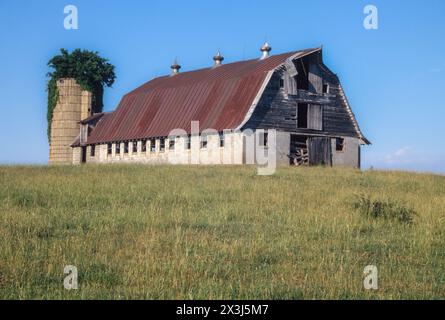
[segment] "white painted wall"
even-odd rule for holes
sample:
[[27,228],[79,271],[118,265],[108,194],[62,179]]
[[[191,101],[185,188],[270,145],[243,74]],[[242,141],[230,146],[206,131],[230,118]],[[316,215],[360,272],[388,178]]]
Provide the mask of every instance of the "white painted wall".
[[[160,164],[201,164],[205,165],[234,164],[239,165],[249,163],[256,162],[255,155],[251,159],[246,153],[246,143],[244,134],[240,132],[225,133],[225,140],[224,147],[219,146],[219,134],[211,134],[207,136],[207,148],[201,148],[200,136],[191,136],[191,150],[186,150],[186,137],[175,137],[175,148],[169,151],[169,139],[165,139],[165,150],[160,152],[160,140],[156,138],[156,151],[151,153],[150,140],[147,140],[146,152],[141,151],[142,141],[133,142],[129,142],[129,151],[126,155],[124,152],[124,143],[120,143],[120,154],[115,154],[115,144],[112,145],[112,154],[108,155],[107,144],[97,145],[94,158],[90,156],[91,152],[91,146],[87,146],[87,152],[86,159],[87,163],[137,163]],[[336,138],[331,138],[332,156],[332,160],[333,166],[360,167],[360,143],[358,138],[344,137],[344,151],[336,151]],[[276,131],[276,144],[277,148],[276,157],[276,165],[289,165],[290,133]],[[81,156],[81,148],[73,148],[73,164],[80,164]],[[137,152],[133,153],[132,143],[137,143]],[[258,147],[264,150],[266,157],[268,151],[266,147]]]
[[[217,164],[242,164],[243,136],[241,132],[234,132],[225,134],[224,147],[220,147],[219,134],[212,134],[207,136],[207,148],[201,148],[200,136],[191,136],[191,150],[186,150],[186,137],[175,137],[175,145],[173,149],[169,151],[169,139],[165,138],[165,150],[160,152],[160,140],[156,138],[156,152],[150,152],[150,140],[147,141],[147,149],[145,153],[141,151],[142,141],[133,142],[129,142],[129,153],[124,153],[124,143],[120,143],[120,154],[115,154],[115,144],[112,145],[112,154],[108,156],[107,144],[96,145],[95,157],[90,157],[90,146],[87,147],[87,163],[132,163],[173,164],[204,164],[208,165]],[[133,154],[132,149],[132,143],[137,143],[137,152]],[[80,148],[76,148],[73,152],[79,153]]]
[[342,137],[344,140],[344,151],[336,151],[336,139],[334,138],[331,139],[332,159],[333,166],[356,167],[360,168],[360,159],[359,155],[360,149],[360,143],[358,138],[346,137]]

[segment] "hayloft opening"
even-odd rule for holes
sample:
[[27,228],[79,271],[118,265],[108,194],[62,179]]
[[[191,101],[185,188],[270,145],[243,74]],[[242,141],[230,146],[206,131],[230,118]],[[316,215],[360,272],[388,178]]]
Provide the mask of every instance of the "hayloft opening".
[[327,83],[323,84],[323,86],[322,93],[324,94],[328,94],[329,92],[329,84],[325,84]]
[[309,65],[307,59],[302,58],[304,59],[299,59],[296,63],[297,71],[298,73],[296,79],[297,77],[297,86],[299,90],[308,90],[309,88],[309,79],[308,75]]
[[308,126],[308,104],[304,103],[299,103],[297,109],[297,127],[300,128],[307,128]]

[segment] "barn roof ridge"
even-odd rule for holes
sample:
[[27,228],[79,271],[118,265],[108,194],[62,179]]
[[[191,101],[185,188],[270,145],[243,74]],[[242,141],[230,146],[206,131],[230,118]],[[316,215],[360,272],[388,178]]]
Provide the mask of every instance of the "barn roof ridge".
[[[315,48],[310,48],[306,49],[289,51],[275,54],[269,56],[268,58],[270,58],[280,56],[296,54],[301,52],[305,52],[314,50],[318,50],[321,48],[319,47]],[[260,58],[250,58],[252,59],[241,60],[237,60],[230,62],[222,64],[221,67],[229,66],[230,65],[256,61],[260,62],[263,60]],[[195,72],[206,71],[216,70],[213,66],[212,64],[211,66],[199,68],[181,72],[180,74],[186,74]],[[154,77],[152,80],[160,78],[170,78],[169,74],[165,74],[157,77]],[[226,59],[226,57],[223,58]]]
[[[210,75],[219,74],[227,70],[228,68],[256,63],[260,66],[267,61],[271,61],[285,57],[279,65],[272,68],[261,69],[255,72],[261,72],[266,73],[282,64],[284,64],[286,59],[302,53],[309,54],[322,49],[320,47],[312,48],[297,50],[274,54],[265,59],[255,58],[244,60],[238,60],[223,64],[216,68],[214,66],[210,66],[177,73],[174,78],[169,74],[167,74],[155,77],[132,90],[126,93],[125,95],[139,94],[143,87],[154,81],[177,82],[178,78],[180,79],[193,76],[197,74],[206,72]],[[201,80],[193,79],[194,82],[207,81],[205,82],[217,81],[217,79],[210,79],[203,77]],[[187,82],[180,85],[171,85],[175,87],[188,86]],[[243,77],[243,73],[236,76],[230,77],[233,79]]]
[[124,95],[116,109],[108,114],[103,115],[88,138],[87,144],[93,144],[132,140],[166,136],[174,129],[183,129],[187,132],[191,133],[191,121],[200,121],[200,130],[211,128],[220,131],[227,129],[236,129],[243,122],[254,104],[259,93],[264,87],[264,83],[269,81],[270,73],[286,63],[290,59],[300,58],[318,51],[322,48],[312,48],[276,54],[263,59],[253,59],[237,61],[224,64],[215,68],[210,67],[178,73],[173,76],[162,76],[154,78]]

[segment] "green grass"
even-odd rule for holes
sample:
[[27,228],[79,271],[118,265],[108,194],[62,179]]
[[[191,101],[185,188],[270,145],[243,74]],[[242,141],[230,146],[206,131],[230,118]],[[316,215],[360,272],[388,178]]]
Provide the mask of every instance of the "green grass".
[[[280,168],[274,176],[257,176],[254,167],[113,166],[52,167],[0,167],[0,298],[9,299],[320,299],[443,299],[445,295],[445,177],[435,175],[323,168]],[[363,268],[371,263],[379,269],[379,288],[376,292],[363,290]],[[68,291],[63,288],[64,265],[75,265],[79,272],[79,289]]]

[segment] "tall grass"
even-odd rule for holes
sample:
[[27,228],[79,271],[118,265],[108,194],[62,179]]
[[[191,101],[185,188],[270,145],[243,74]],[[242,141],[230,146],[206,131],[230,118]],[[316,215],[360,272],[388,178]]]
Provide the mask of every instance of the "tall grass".
[[[323,168],[280,168],[274,176],[257,176],[253,167],[115,166],[54,167],[0,167],[0,298],[7,299],[144,299],[444,299],[445,292],[445,177],[419,174]],[[369,291],[363,289],[363,268],[370,264],[378,266],[379,290]],[[65,265],[75,265],[79,272],[79,289],[67,291],[63,286]],[[409,224],[398,218],[384,218],[393,212],[400,213],[400,208],[409,211]]]

